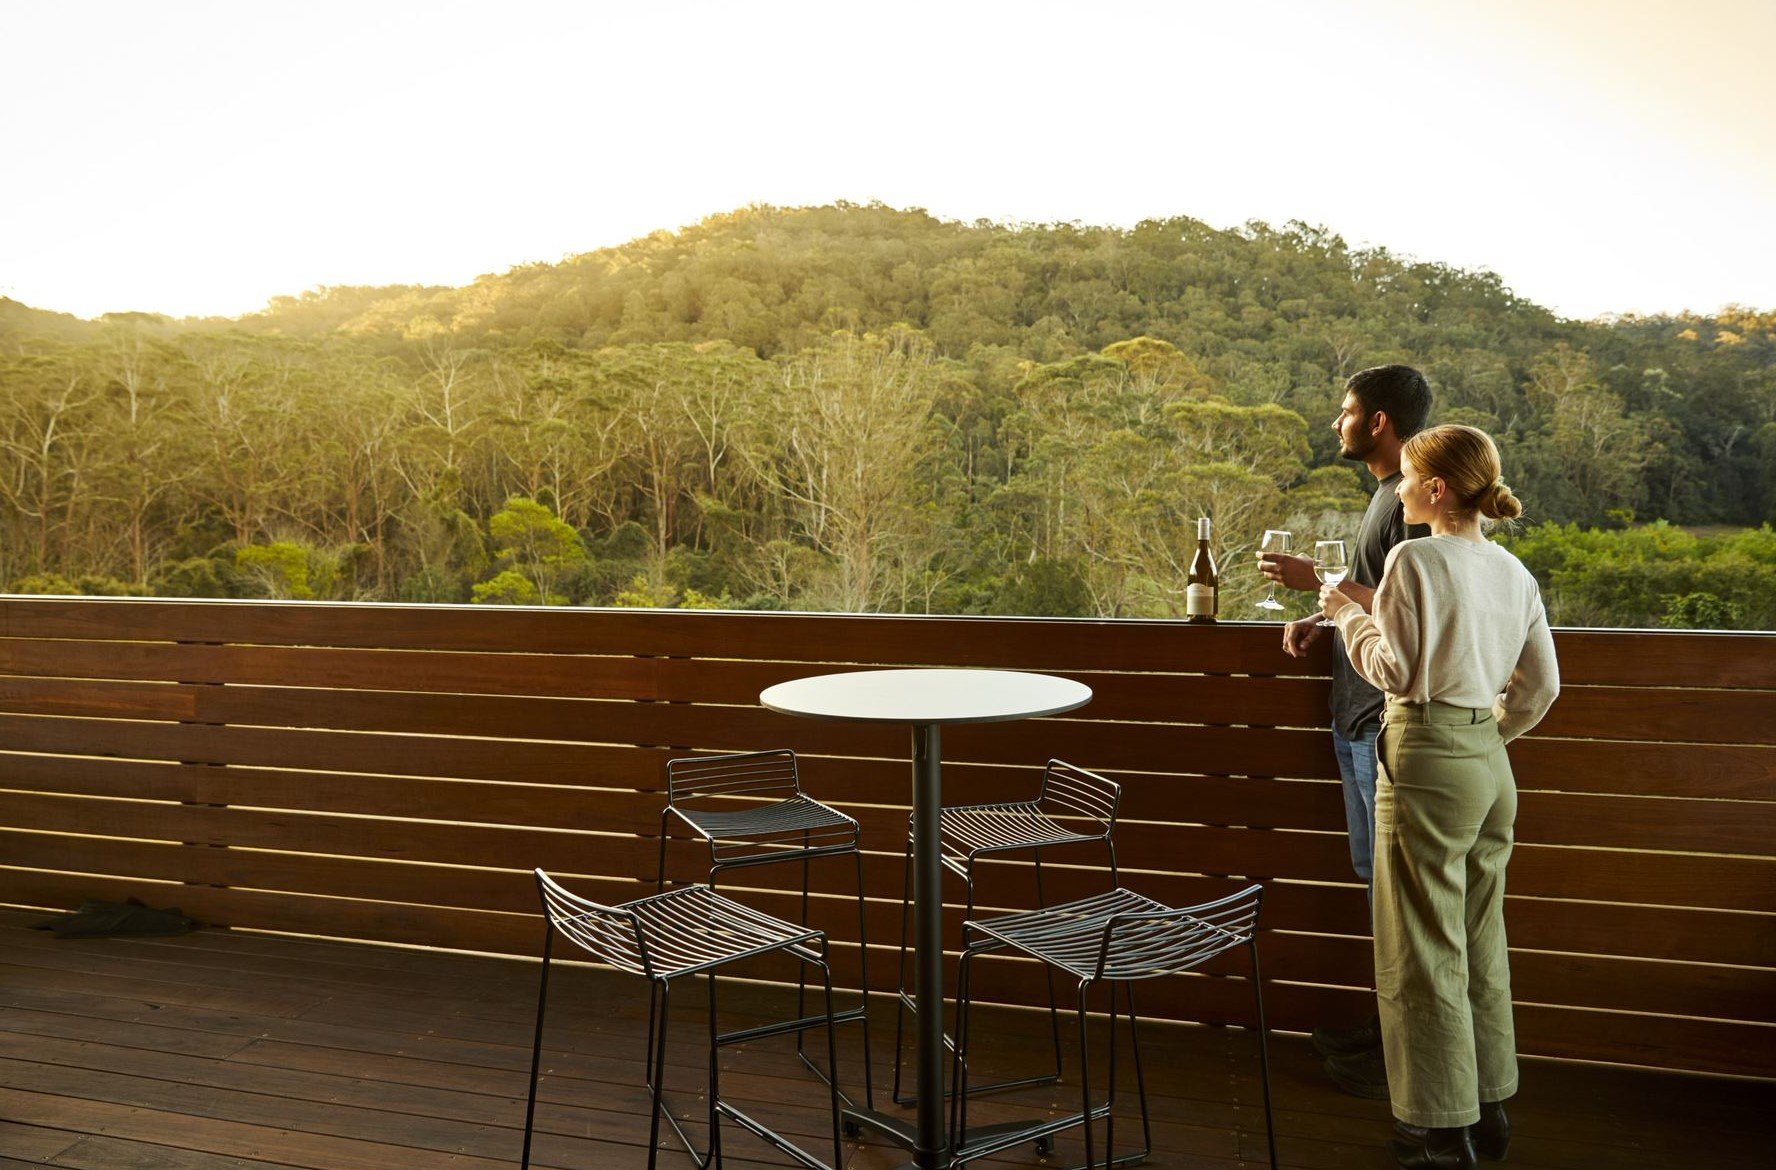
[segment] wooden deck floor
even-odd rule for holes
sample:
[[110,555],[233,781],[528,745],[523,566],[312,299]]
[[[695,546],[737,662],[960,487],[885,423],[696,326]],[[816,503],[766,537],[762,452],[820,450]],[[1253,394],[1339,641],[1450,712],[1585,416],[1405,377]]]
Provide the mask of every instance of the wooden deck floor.
[[[207,930],[174,939],[64,941],[26,927],[40,915],[0,910],[0,1167],[47,1166],[108,1170],[386,1170],[431,1167],[489,1170],[518,1163],[536,967],[534,963]],[[1530,1060],[1513,1114],[1518,1133],[1509,1165],[1518,1168],[1764,1167],[1776,1136],[1776,1085]],[[638,1065],[644,998],[637,980],[571,967],[556,986],[537,1165],[624,1170],[645,1164],[646,1118]],[[1157,1118],[1154,1168],[1230,1167],[1263,1163],[1264,1142],[1252,1036],[1238,1031],[1157,1025],[1144,1033]],[[1388,1166],[1385,1105],[1340,1095],[1326,1084],[1303,1037],[1278,1035],[1272,1049],[1283,1162],[1323,1170]],[[820,1090],[778,1039],[735,1052],[725,1066],[726,1087],[749,1109],[818,1149]],[[686,1018],[671,1058],[681,1107],[692,1111],[701,1082],[697,1022]],[[1006,1013],[986,1019],[1009,1061],[1025,1060],[1034,1016]],[[782,1165],[786,1160],[735,1127],[726,1127],[727,1160],[735,1166]],[[982,1103],[984,1121],[1061,1103],[1071,1087]],[[849,1170],[887,1170],[905,1158],[882,1142],[847,1145]],[[1078,1145],[1062,1141],[1055,1158],[1043,1162],[1026,1146],[988,1163],[1007,1167],[1077,1162]],[[730,998],[737,1011],[765,1010],[776,993],[741,987]],[[883,1012],[875,1064],[885,1070],[892,1018]],[[690,1164],[676,1146],[662,1152],[663,1167]],[[841,1042],[856,1068],[859,1047],[853,1034]]]

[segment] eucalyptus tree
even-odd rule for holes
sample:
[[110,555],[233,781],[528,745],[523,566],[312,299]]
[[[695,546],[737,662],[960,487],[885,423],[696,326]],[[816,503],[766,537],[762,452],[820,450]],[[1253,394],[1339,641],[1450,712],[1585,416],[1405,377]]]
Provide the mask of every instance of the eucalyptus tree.
[[[176,537],[176,517],[196,476],[191,362],[177,346],[130,325],[114,325],[94,352],[94,376],[104,389],[96,404],[94,424],[106,455],[93,472],[87,506],[124,548],[117,574],[142,589]],[[89,570],[113,572],[113,558],[95,548],[84,551]]]
[[653,539],[653,561],[662,566],[673,547],[698,544],[700,521],[699,499],[722,499],[736,507],[730,454],[739,420],[754,406],[766,368],[757,358],[727,343],[675,343],[613,347],[598,352],[597,376],[618,412],[610,441],[618,454],[617,473],[633,494]]
[[304,408],[313,403],[304,392],[299,348],[284,340],[225,336],[191,338],[192,387],[191,424],[194,441],[191,497],[195,507],[220,519],[237,546],[294,535],[318,539],[314,514],[305,506],[315,486],[327,473],[317,460]]
[[786,537],[822,554],[823,570],[805,586],[801,602],[811,607],[860,612],[895,607],[901,602],[902,566],[924,561],[934,548],[927,483],[918,472],[938,437],[931,416],[943,374],[929,341],[916,331],[900,327],[885,334],[836,334],[823,344],[780,360],[773,397],[747,422],[743,456],[784,505],[792,526]]
[[495,353],[490,363],[487,424],[476,445],[478,473],[467,477],[478,514],[489,515],[509,495],[548,501],[564,521],[577,530],[598,523],[611,528],[628,518],[630,489],[610,474],[624,454],[619,438],[625,413],[620,393],[601,381],[596,356],[551,342],[537,342],[525,347]]
[[11,532],[1,553],[8,576],[81,570],[64,539],[78,520],[84,494],[95,468],[98,439],[95,407],[100,391],[74,350],[56,349],[45,353],[8,359],[0,370],[0,381],[8,391],[0,396],[0,504]]

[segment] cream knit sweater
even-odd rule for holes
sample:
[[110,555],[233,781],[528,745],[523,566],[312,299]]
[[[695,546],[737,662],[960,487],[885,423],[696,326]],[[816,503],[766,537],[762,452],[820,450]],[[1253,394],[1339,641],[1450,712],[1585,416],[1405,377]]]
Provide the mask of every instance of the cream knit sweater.
[[1416,704],[1431,701],[1494,711],[1503,740],[1509,741],[1529,730],[1544,716],[1559,692],[1559,676],[1552,639],[1536,580],[1513,555],[1489,541],[1477,542],[1454,536],[1437,536],[1404,541],[1391,550],[1369,614],[1352,601],[1332,615],[1344,637],[1349,657],[1358,672],[1393,699]]

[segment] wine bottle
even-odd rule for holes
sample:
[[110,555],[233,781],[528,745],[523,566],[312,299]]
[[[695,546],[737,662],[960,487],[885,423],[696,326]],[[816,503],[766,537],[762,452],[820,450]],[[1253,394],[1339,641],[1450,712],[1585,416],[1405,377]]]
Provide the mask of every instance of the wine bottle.
[[1187,621],[1198,623],[1210,623],[1216,621],[1218,610],[1218,572],[1210,547],[1211,519],[1203,516],[1198,522],[1198,545],[1189,567],[1186,582]]

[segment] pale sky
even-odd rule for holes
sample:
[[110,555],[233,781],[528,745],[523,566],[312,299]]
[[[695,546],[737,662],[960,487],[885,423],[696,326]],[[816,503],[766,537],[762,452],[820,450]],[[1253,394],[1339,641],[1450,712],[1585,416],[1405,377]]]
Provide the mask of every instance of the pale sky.
[[1298,219],[1416,258],[1496,271],[1514,291],[1570,317],[1776,304],[1776,0],[1338,0],[815,3],[384,0],[0,0],[0,296],[85,317],[120,310],[236,315],[320,285],[462,283],[527,262],[551,262],[746,205],[878,201],[958,219],[1119,225],[1184,214],[1220,227]]

